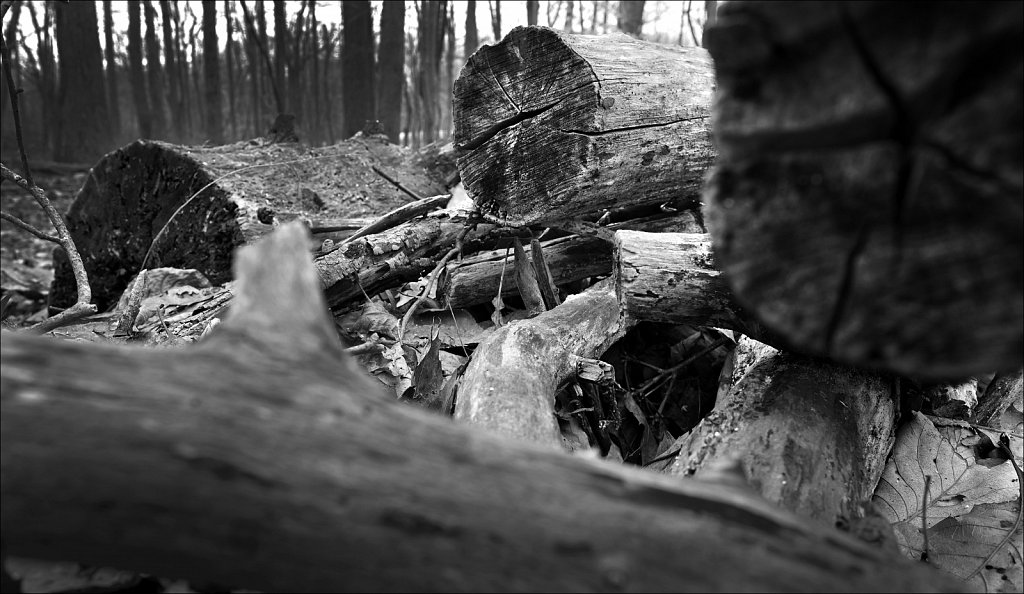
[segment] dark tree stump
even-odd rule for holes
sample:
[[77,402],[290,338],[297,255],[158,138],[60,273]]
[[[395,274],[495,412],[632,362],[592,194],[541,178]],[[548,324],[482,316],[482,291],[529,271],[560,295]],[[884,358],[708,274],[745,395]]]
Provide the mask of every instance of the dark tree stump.
[[[137,141],[107,155],[95,165],[67,214],[68,228],[82,256],[96,303],[101,311],[116,301],[130,279],[140,270],[148,252],[153,249],[146,267],[168,266],[201,270],[215,285],[230,280],[232,250],[272,230],[278,223],[293,219],[327,219],[377,214],[409,202],[412,198],[383,177],[374,167],[425,196],[443,193],[444,186],[421,167],[412,163],[416,155],[376,137],[358,137],[327,147],[311,148],[296,144],[255,145],[249,142],[216,147],[189,147],[151,141]],[[62,250],[55,251],[55,275],[50,296],[51,306],[67,306],[75,301],[75,281]]]
[[706,213],[718,263],[739,302],[802,349],[849,363],[931,379],[960,378],[974,373],[1017,368],[1024,356],[1024,234],[1022,130],[1024,126],[1024,30],[1020,3],[729,3],[720,9],[718,26],[707,30],[708,47],[715,59],[719,85],[715,108],[715,130],[720,156],[708,187]]
[[471,57],[454,86],[455,144],[468,152],[457,161],[466,190],[490,221],[517,226],[575,216],[614,206],[657,203],[680,199],[697,203],[703,177],[714,155],[709,132],[710,101],[715,82],[712,64],[703,48],[676,48],[640,41],[624,35],[585,36],[566,34],[540,27],[515,28],[497,45],[483,47]]

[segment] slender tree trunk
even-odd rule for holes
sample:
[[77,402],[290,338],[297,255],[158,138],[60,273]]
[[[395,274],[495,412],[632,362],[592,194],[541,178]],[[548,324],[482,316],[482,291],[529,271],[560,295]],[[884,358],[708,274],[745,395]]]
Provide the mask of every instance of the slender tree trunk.
[[205,126],[208,137],[213,144],[224,144],[221,94],[220,90],[219,51],[216,27],[217,23],[216,6],[215,0],[203,0],[203,32],[204,96],[206,108],[206,119]]
[[[422,144],[428,144],[436,138],[439,120],[440,64],[441,50],[443,46],[444,24],[446,13],[444,1],[423,2],[421,9],[418,40],[419,81],[418,90],[418,98],[422,107],[421,120]],[[414,141],[413,148],[420,148]]]
[[152,133],[155,138],[165,138],[167,134],[165,127],[165,110],[164,106],[165,96],[163,81],[163,71],[160,61],[160,45],[158,39],[155,21],[156,11],[151,0],[146,0],[144,4],[146,29],[145,37],[146,69],[152,119]]
[[455,74],[454,61],[456,49],[454,3],[449,3],[446,21],[446,28],[447,42],[445,64],[446,71],[445,84],[440,100],[442,117],[441,136],[445,138],[449,137],[453,128],[451,101]]
[[397,144],[400,139],[402,96],[402,87],[404,80],[405,37],[404,26],[405,2],[385,2],[382,10],[381,21],[380,46],[378,52],[378,61],[379,77],[377,117],[381,122],[390,141]]
[[591,23],[588,32],[590,34],[596,34],[597,30],[598,17],[599,13],[599,7],[601,3],[597,0],[592,0],[592,10]]
[[130,80],[138,125],[138,136],[145,138],[152,138],[152,119],[146,87],[143,65],[141,4],[137,2],[130,2],[127,4],[129,21],[128,26],[128,49]]
[[311,61],[311,78],[310,91],[312,107],[312,125],[308,126],[311,144],[315,146],[322,144],[322,120],[320,102],[320,83],[319,78],[320,66],[319,49],[318,44],[320,37],[320,25],[317,20],[316,13],[316,0],[310,0],[309,4],[311,25],[308,49]]
[[641,0],[634,0],[632,1],[620,1],[618,12],[618,26],[619,30],[636,38],[640,37],[643,24],[643,11],[645,2]]
[[573,32],[573,21],[575,16],[574,12],[574,8],[575,4],[574,0],[564,0],[566,8],[565,18],[564,25],[563,29],[568,32]]
[[121,133],[121,117],[119,103],[117,69],[113,36],[113,24],[111,0],[103,0],[104,18],[104,28],[107,101],[110,112],[111,133],[115,140],[119,140]]
[[321,31],[322,35],[322,46],[324,49],[324,56],[322,69],[323,73],[323,79],[320,92],[323,93],[323,104],[327,107],[324,109],[327,122],[327,133],[326,144],[333,144],[336,138],[334,118],[335,110],[335,102],[330,100],[331,95],[331,84],[332,78],[331,73],[335,71],[332,67],[332,59],[334,48],[336,28],[334,24],[329,30],[324,24]]
[[[257,0],[256,5],[256,12],[257,30],[260,47],[265,51],[269,52],[269,41],[265,2],[262,0]],[[279,92],[271,79],[271,74],[263,72],[263,68],[257,68],[261,81],[261,93],[266,93],[268,86],[274,91],[273,95],[275,103],[274,108],[275,113],[283,111],[283,106],[279,97]],[[269,126],[275,115],[268,118],[266,113],[265,106],[262,102],[263,98],[261,94],[261,102],[260,123],[261,131],[265,131]]]
[[[476,20],[476,4],[475,0],[469,0],[466,4],[466,14],[464,56],[464,64],[479,46],[479,38]],[[533,5],[533,21],[531,25],[536,25],[536,12],[539,8],[539,3],[535,1],[527,3],[528,15],[529,15],[530,6]]]
[[488,1],[491,14],[492,29],[495,43],[501,40],[502,36],[501,11],[501,4],[500,0],[494,0],[493,3],[489,0]]
[[176,58],[177,54],[172,24],[173,16],[169,0],[160,0],[164,54],[164,69],[167,75],[168,90],[167,99],[169,105],[170,121],[174,123],[173,137],[180,138],[185,130],[182,130],[183,122],[181,117],[180,90],[180,76]]
[[238,139],[238,126],[236,114],[235,87],[235,63],[237,59],[235,55],[232,9],[232,3],[228,0],[224,0],[224,13],[226,29],[226,65],[228,85],[228,107],[227,111],[229,121],[230,135],[232,139]]
[[610,11],[609,4],[609,0],[603,0],[603,8],[602,15],[603,13],[602,24],[602,33],[607,34],[609,30],[608,27],[608,20]]
[[103,80],[103,59],[98,34],[99,29],[94,1],[56,6],[56,40],[60,56],[59,127],[55,159],[77,162],[93,162],[111,148],[110,126],[104,87],[96,82]]
[[345,123],[345,137],[347,138],[362,130],[368,120],[374,119],[375,108],[374,77],[374,59],[371,4],[368,0],[349,0],[342,4],[344,30],[342,46],[343,104]]
[[288,31],[284,0],[274,0],[273,4],[274,26],[275,37],[274,42],[274,61],[273,59],[275,85],[281,92],[282,104],[280,108],[280,112],[290,112],[289,97],[290,93],[285,92],[285,72],[288,59]]
[[706,0],[705,3],[706,19],[702,35],[701,45],[706,47],[705,38],[706,31],[711,27],[714,26],[717,20],[717,1],[713,0]]
[[535,26],[538,24],[539,4],[539,0],[528,0],[526,4],[528,26]]

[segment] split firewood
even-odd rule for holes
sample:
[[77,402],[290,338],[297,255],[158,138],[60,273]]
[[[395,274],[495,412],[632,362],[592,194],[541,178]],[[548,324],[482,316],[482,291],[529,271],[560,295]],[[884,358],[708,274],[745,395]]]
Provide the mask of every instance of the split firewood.
[[737,462],[749,485],[777,505],[830,527],[864,517],[864,504],[869,501],[885,467],[886,459],[894,443],[899,404],[893,393],[894,379],[803,356],[785,353],[746,337],[741,339],[724,366],[716,407],[697,427],[677,440],[675,448],[680,451],[666,472],[688,476],[714,470],[731,461]]
[[[243,251],[236,260],[238,292],[229,317],[202,342],[184,349],[130,349],[5,333],[0,345],[0,460],[4,554],[78,562],[261,591],[445,590],[450,591],[610,591],[633,590],[728,591],[751,589],[786,591],[956,591],[960,586],[931,567],[901,559],[777,509],[749,490],[698,481],[680,481],[498,436],[391,401],[347,359],[330,324],[307,249],[308,234],[294,223]],[[612,287],[604,286],[607,315],[618,316]],[[543,316],[556,316],[571,300]]]
[[489,221],[518,226],[576,216],[614,206],[653,204],[686,197],[696,206],[704,175],[715,155],[710,140],[710,108],[715,76],[711,60],[702,48],[679,48],[641,41],[621,34],[596,36],[572,35],[541,27],[514,28],[499,44],[481,47],[469,60],[454,85],[454,136],[456,147],[469,152],[457,160],[464,186]]
[[[380,139],[357,137],[332,146],[312,148],[294,144],[253,145],[245,142],[217,147],[190,147],[152,141],[137,141],[107,155],[95,165],[67,214],[68,228],[81,253],[97,305],[102,312],[114,303],[140,268],[173,267],[198,269],[216,286],[230,279],[232,250],[267,233],[286,220],[299,219],[309,221],[371,214],[367,206],[394,208],[409,202],[409,196],[372,169],[382,164],[425,197],[444,193],[444,186],[425,169],[413,163],[415,154]],[[53,306],[66,306],[74,301],[75,283],[66,259],[58,249],[50,301]]]
[[1018,368],[1024,358],[1024,207],[1024,133],[1024,29],[1019,4],[947,2],[927,7],[904,3],[819,3],[731,2],[722,5],[717,25],[706,31],[707,46],[715,59],[717,82],[715,133],[720,156],[705,193],[707,222],[715,244],[715,258],[737,298],[753,315],[801,349],[862,367],[880,368],[927,380],[958,380],[975,374]]

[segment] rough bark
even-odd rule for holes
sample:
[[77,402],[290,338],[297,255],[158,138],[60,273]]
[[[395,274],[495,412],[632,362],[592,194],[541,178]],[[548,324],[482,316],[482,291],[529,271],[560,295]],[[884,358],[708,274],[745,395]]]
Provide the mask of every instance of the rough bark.
[[[512,273],[511,257],[506,264],[506,249],[499,249],[494,251],[479,253],[448,265],[440,278],[438,293],[445,303],[455,308],[490,302],[498,293],[498,287],[502,284],[502,296],[517,295],[518,286]],[[591,277],[607,275],[612,271],[613,251],[612,245],[600,238],[574,235],[541,242],[543,253],[555,284],[560,285]],[[649,218],[610,225],[607,229],[643,229],[649,231],[680,232],[699,233],[702,229],[692,213],[684,212],[676,216]],[[502,281],[502,269],[506,272]]]
[[121,134],[121,118],[118,85],[117,67],[115,59],[115,51],[113,33],[113,22],[111,0],[104,0],[102,4],[104,13],[104,54],[106,65],[106,76],[107,102],[110,114],[111,130],[112,139],[119,139]]
[[716,269],[709,235],[701,233],[657,233],[623,230],[615,234],[613,277],[623,315],[642,321],[716,327],[734,330],[770,344],[779,344],[779,340],[736,304],[721,273]]
[[716,408],[696,428],[676,441],[682,451],[667,471],[672,474],[697,475],[720,466],[724,461],[737,461],[751,486],[778,506],[830,526],[864,516],[862,505],[871,499],[894,441],[899,405],[893,391],[893,379],[802,356],[785,353],[743,337],[724,368]]
[[[442,193],[444,188],[423,169],[412,164],[413,155],[380,139],[362,138],[312,150],[292,143],[261,146],[243,143],[213,148],[192,147],[140,141],[117,150],[98,162],[67,213],[68,227],[82,255],[97,305],[102,310],[114,302],[140,267],[148,251],[152,250],[147,267],[168,266],[199,269],[216,285],[230,279],[231,250],[273,229],[275,214],[317,219],[368,215],[368,201],[376,208],[393,208],[408,202],[408,196],[372,169],[385,171],[425,197]],[[64,257],[55,257],[55,276],[50,295],[51,305],[68,305],[74,301],[75,282]]]
[[0,460],[4,554],[66,560],[264,591],[509,591],[732,590],[819,591],[858,590],[955,591],[958,585],[926,566],[907,562],[774,508],[746,490],[698,481],[679,481],[497,437],[391,401],[342,354],[305,251],[307,239],[296,225],[239,256],[239,292],[228,319],[200,344],[187,349],[124,349],[6,333],[0,347]]
[[1024,145],[1020,131],[1024,125],[1024,28],[1019,5],[940,3],[926,10],[907,4],[841,3],[797,4],[728,2],[719,9],[719,26],[707,32],[718,75],[715,132],[720,156],[706,192],[706,215],[717,259],[738,300],[772,328],[803,349],[862,367],[882,368],[929,380],[956,379],[993,370],[1018,368],[1024,355],[1024,232]]
[[[697,203],[704,174],[715,156],[710,141],[710,105],[715,80],[711,60],[703,49],[670,47],[639,41],[624,35],[604,36],[569,35],[540,27],[514,29],[501,43],[481,49],[468,61],[454,87],[455,145],[471,151],[458,162],[467,193],[478,203],[487,219],[509,225],[522,225],[583,214],[614,206],[662,202],[683,198]],[[644,64],[644,76],[636,74],[636,64]]]
[[[478,30],[476,20],[476,4],[475,0],[467,0],[466,5],[465,36],[463,57],[465,61],[474,53],[479,46],[479,41]],[[529,3],[527,9],[529,14],[530,8]],[[534,13],[534,21],[536,16]]]
[[1015,403],[1020,409],[1024,392],[1024,370],[1019,369],[1014,372],[1005,372],[996,374],[985,391],[979,398],[970,420],[975,424],[993,426],[1006,409]]

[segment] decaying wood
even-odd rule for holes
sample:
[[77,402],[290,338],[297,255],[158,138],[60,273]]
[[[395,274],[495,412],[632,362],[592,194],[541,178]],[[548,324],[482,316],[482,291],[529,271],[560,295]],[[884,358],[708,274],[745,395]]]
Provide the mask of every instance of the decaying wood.
[[722,6],[717,27],[707,30],[707,45],[715,60],[718,84],[714,127],[720,155],[705,195],[707,223],[715,241],[715,256],[737,299],[768,326],[804,349],[859,366],[881,368],[931,380],[954,380],[995,369],[1016,369],[1024,356],[1024,207],[1024,134],[1024,28],[1019,5],[1000,3],[939,3],[925,10],[912,4],[730,2]]
[[5,333],[0,346],[0,491],[5,554],[45,559],[66,559],[265,591],[449,590],[453,591],[548,590],[835,591],[839,590],[954,591],[959,587],[929,567],[901,560],[775,508],[746,490],[696,481],[680,481],[503,438],[395,403],[346,359],[329,322],[301,227],[290,225],[237,257],[239,287],[230,318],[200,343],[185,349],[125,349]]
[[777,344],[779,339],[745,313],[735,302],[724,279],[716,268],[712,253],[710,236],[703,233],[653,233],[641,231],[623,230],[615,234],[613,277],[618,293],[618,301],[624,316],[642,321],[709,326],[735,330],[762,341]]
[[[336,309],[348,303],[419,278],[434,268],[441,256],[453,247],[468,223],[464,218],[451,218],[444,214],[407,222],[385,231],[358,238],[316,258],[315,263],[329,305]],[[478,225],[470,234],[473,239],[493,231],[493,225]]]
[[[506,263],[507,250],[502,249],[475,254],[460,261],[448,265],[441,279],[438,293],[445,302],[456,308],[488,302],[496,296],[501,285],[503,297],[515,295],[518,291],[512,270],[511,262]],[[556,286],[591,277],[606,275],[612,271],[612,246],[600,238],[573,235],[541,242],[544,257]],[[673,215],[649,217],[615,223],[605,228],[611,233],[619,229],[641,229],[649,231],[682,232],[698,232],[703,229],[692,213],[685,211]],[[502,281],[502,269],[506,272]]]
[[725,365],[715,409],[695,428],[676,442],[681,452],[667,471],[672,474],[697,475],[730,460],[737,460],[752,487],[780,507],[814,519],[827,526],[863,516],[862,504],[869,501],[885,466],[886,459],[894,441],[899,404],[892,393],[893,380],[821,360],[784,353],[748,338],[742,338]]
[[1014,372],[1005,372],[997,374],[989,384],[983,395],[979,397],[977,405],[974,410],[970,420],[974,423],[991,426],[996,425],[996,421],[1008,407],[1015,403],[1020,407],[1024,396],[1024,370],[1019,369]]
[[[152,141],[137,141],[105,156],[94,167],[67,214],[68,227],[80,251],[93,288],[94,303],[102,310],[113,304],[144,262],[147,268],[165,266],[200,269],[215,285],[230,280],[232,250],[272,230],[279,222],[276,214],[309,220],[370,214],[367,204],[371,202],[374,208],[399,206],[410,201],[408,196],[373,170],[376,166],[426,196],[442,194],[445,188],[425,169],[413,163],[414,154],[377,137],[356,137],[332,146],[312,148],[294,144],[255,145],[247,142],[217,147],[190,147]],[[64,306],[74,301],[74,281],[65,258],[59,253],[55,258],[55,275],[50,295],[51,305]]]
[[[710,141],[710,107],[714,83],[713,65],[703,48],[678,48],[640,41],[624,35],[581,36],[539,27],[515,28],[497,45],[483,47],[471,57],[454,85],[454,137],[456,146],[468,152],[457,161],[466,190],[490,221],[516,226],[569,217],[618,205],[659,203],[687,196],[696,205],[704,175],[715,154]],[[643,74],[637,73],[637,64],[643,64]]]
[[496,331],[478,345],[458,389],[454,416],[498,433],[536,443],[559,446],[561,441],[554,413],[554,397],[560,384],[575,377],[579,358],[594,358],[601,354],[633,325],[630,321],[620,319],[613,286],[607,280],[596,284],[579,294],[570,297],[557,307],[530,319],[512,322]]

